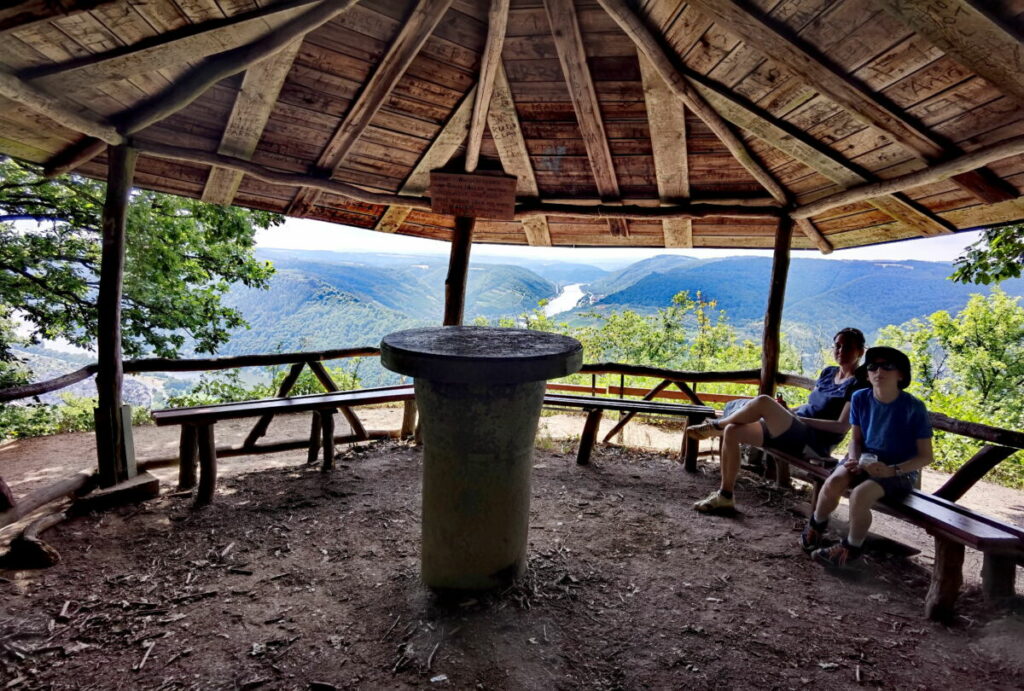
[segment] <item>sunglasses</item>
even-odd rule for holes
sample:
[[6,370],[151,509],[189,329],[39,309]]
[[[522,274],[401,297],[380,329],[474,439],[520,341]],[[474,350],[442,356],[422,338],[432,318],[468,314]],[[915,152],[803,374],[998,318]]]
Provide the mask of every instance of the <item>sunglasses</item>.
[[867,370],[872,372],[876,371],[880,369],[887,371],[893,371],[898,369],[897,365],[889,362],[875,362],[867,365]]

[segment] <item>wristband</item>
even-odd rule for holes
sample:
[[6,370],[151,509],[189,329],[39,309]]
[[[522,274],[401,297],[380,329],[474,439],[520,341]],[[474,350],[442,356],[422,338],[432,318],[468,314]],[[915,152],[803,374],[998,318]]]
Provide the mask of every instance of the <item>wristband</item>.
[[894,477],[899,477],[903,475],[904,474],[900,466],[902,464],[895,464],[893,467],[894,473]]

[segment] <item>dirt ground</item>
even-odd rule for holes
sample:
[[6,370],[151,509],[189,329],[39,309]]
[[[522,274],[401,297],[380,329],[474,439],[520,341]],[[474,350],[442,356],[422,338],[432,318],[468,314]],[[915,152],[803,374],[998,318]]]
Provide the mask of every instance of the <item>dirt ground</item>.
[[[883,516],[874,531],[923,550],[909,559],[871,551],[859,568],[844,576],[827,573],[804,556],[796,542],[808,498],[745,475],[739,489],[740,513],[731,518],[696,515],[690,505],[717,486],[717,464],[708,459],[697,476],[685,473],[672,454],[611,447],[597,450],[590,467],[577,467],[571,438],[583,425],[579,417],[545,418],[535,458],[528,576],[503,592],[439,600],[418,581],[420,449],[394,441],[341,450],[336,469],[327,475],[305,465],[305,451],[223,460],[216,502],[200,511],[174,489],[175,470],[160,471],[164,495],[144,504],[76,518],[43,535],[62,555],[61,564],[46,570],[0,571],[0,686],[7,688],[521,688],[955,688],[1020,689],[1024,678],[1024,616],[985,605],[977,590],[978,561],[967,564],[957,620],[947,627],[929,622],[922,615],[931,557],[928,535]],[[93,437],[83,434],[25,440],[0,446],[0,472],[19,496],[93,463]],[[963,501],[1018,524],[1024,523],[1024,495],[983,485]],[[177,451],[176,430],[142,427],[135,432],[138,458],[164,457]],[[676,449],[679,434],[639,425],[626,441]],[[271,434],[294,438],[308,432],[308,419],[276,420]],[[397,411],[375,410],[364,416],[370,428],[397,427]],[[219,443],[239,442],[252,422],[217,427]],[[925,487],[940,485],[942,476],[928,474]],[[0,544],[14,531],[0,531]]]

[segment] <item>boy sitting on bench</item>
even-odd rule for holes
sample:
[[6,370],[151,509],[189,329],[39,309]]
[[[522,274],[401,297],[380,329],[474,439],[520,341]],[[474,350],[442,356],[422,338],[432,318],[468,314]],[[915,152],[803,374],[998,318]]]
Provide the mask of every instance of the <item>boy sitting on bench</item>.
[[[933,462],[932,431],[927,410],[924,403],[902,390],[911,382],[911,364],[906,355],[893,347],[874,347],[867,350],[865,361],[871,388],[855,392],[851,400],[850,417],[852,436],[846,461],[840,464],[824,484],[811,517],[800,538],[801,546],[817,561],[828,567],[842,567],[860,557],[863,543],[872,522],[871,507],[882,498],[898,502],[913,489],[918,471]],[[848,488],[852,488],[849,499],[849,534],[840,542],[828,548],[820,545],[831,514]]]

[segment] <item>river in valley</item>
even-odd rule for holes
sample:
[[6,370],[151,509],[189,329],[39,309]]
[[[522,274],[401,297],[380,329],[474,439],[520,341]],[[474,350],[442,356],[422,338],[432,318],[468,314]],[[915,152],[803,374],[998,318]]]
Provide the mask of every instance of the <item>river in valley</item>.
[[570,310],[575,307],[584,294],[582,287],[582,282],[577,284],[571,284],[563,287],[559,295],[552,299],[544,308],[545,315],[552,316]]

